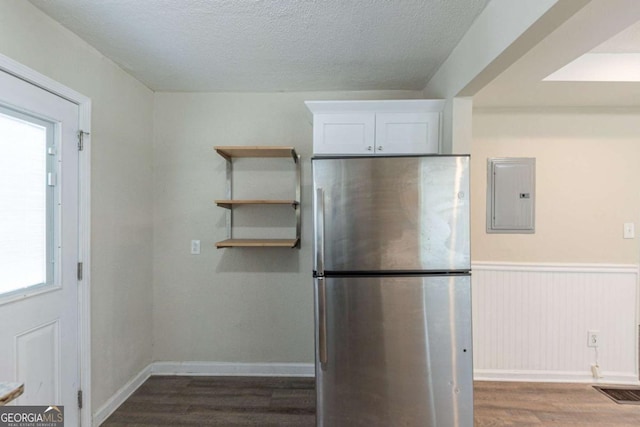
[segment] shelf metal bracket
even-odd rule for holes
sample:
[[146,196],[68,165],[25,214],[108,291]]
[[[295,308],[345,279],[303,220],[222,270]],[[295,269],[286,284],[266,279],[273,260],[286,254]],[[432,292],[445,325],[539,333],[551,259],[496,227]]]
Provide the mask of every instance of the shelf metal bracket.
[[301,245],[301,166],[300,155],[296,155],[295,150],[292,150],[294,156],[294,160],[296,165],[296,190],[295,199],[298,203],[298,205],[293,207],[296,208],[296,235],[297,241],[295,247],[300,249]]
[[[231,158],[219,152],[226,160],[226,196],[228,200],[232,200],[233,198],[232,178],[233,170],[233,163]],[[226,215],[227,239],[232,239],[233,219],[233,210],[230,205]]]

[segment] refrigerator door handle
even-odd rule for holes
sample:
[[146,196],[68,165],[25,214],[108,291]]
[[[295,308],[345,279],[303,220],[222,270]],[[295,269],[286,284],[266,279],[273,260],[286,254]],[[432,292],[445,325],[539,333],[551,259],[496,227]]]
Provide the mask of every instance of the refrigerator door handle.
[[322,368],[325,368],[328,360],[327,341],[327,326],[326,303],[326,286],[324,277],[318,277],[317,285],[318,283],[318,346],[319,360]]
[[315,229],[316,233],[315,240],[316,262],[316,271],[318,276],[324,276],[324,192],[322,188],[316,188],[316,195]]

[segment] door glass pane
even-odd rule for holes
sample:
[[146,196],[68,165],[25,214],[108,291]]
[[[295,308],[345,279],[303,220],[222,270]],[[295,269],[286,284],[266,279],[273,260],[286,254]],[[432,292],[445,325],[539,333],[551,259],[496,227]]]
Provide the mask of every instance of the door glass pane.
[[1,107],[0,115],[0,295],[47,283],[51,273],[47,260],[50,255],[51,234],[50,230],[51,219],[48,214],[48,206],[52,200],[47,181],[48,165],[47,152],[48,140],[52,140],[52,135],[47,136],[52,126],[46,126],[42,121]]

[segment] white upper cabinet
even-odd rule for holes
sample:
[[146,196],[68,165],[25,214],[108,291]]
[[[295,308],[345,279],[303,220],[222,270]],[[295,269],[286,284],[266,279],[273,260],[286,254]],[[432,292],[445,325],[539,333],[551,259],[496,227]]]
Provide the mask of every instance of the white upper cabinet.
[[435,153],[439,153],[439,120],[440,114],[437,112],[429,113],[384,113],[376,114],[375,121],[376,133],[375,131],[376,153],[382,154],[386,153],[395,154],[414,154]]
[[313,126],[314,153],[337,154],[373,154],[375,138],[375,114],[371,113],[355,113],[351,114],[320,114],[314,115]]
[[435,154],[439,152],[441,110],[444,105],[444,100],[393,100],[391,101],[306,101],[305,103],[313,115],[313,151],[315,155],[387,155],[410,154]]

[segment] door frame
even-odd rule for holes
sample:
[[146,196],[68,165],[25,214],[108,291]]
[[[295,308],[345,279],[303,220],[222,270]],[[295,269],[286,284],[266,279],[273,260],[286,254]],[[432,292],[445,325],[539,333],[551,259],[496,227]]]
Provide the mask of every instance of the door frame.
[[78,175],[79,187],[79,203],[78,244],[79,262],[83,264],[82,278],[78,286],[78,338],[80,386],[83,394],[83,406],[80,412],[80,421],[82,426],[92,426],[91,389],[91,313],[90,298],[91,270],[90,261],[91,237],[90,233],[91,217],[91,143],[91,99],[36,71],[0,53],[0,70],[5,72],[63,98],[79,106],[79,127],[84,133],[83,148],[79,153]]

